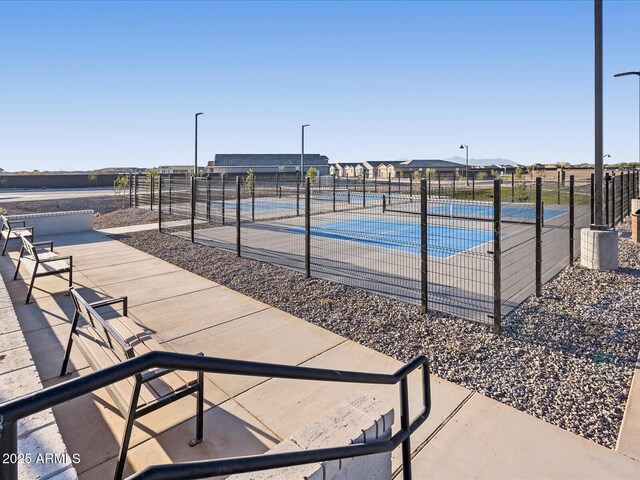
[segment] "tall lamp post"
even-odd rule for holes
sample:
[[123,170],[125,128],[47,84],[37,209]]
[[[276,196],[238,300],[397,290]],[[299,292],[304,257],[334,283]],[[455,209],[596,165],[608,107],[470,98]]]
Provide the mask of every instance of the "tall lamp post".
[[460,149],[465,149],[466,153],[466,166],[465,171],[466,185],[469,186],[469,180],[468,176],[469,162],[468,145],[462,144],[460,145]]
[[301,183],[304,177],[304,147],[305,131],[305,127],[307,127],[311,125],[309,124],[303,124],[301,127],[301,160],[300,177],[300,181]]
[[[640,130],[640,71],[634,72],[636,71],[629,71],[631,72],[626,72],[615,74],[614,77],[632,76],[633,75],[637,76],[639,80],[639,132]],[[640,132],[639,135],[639,149],[638,156],[639,154],[638,160],[640,163]]]
[[202,112],[200,112],[195,114],[195,150],[194,171],[194,177],[197,177],[198,169],[198,118],[199,116],[205,114]]
[[603,138],[603,0],[593,0],[594,10],[594,163],[595,168],[593,186],[593,213],[590,228],[581,230],[580,234],[581,242],[580,262],[583,267],[596,270],[618,270],[618,237],[617,232],[604,223],[603,194],[603,170],[604,165]]
[[602,0],[594,0],[594,82],[595,86],[594,90],[595,96],[594,109],[595,125],[594,134],[595,140],[594,151],[595,155],[594,164],[595,175],[594,176],[594,224],[591,226],[592,230],[597,230],[606,229],[603,225],[603,24],[603,17]]

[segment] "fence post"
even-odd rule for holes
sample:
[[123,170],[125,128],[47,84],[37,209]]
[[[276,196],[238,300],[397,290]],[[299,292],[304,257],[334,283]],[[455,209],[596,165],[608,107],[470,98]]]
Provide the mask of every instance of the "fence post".
[[276,195],[278,195],[279,189],[279,181],[278,172],[276,172]]
[[472,200],[475,200],[475,178],[476,176],[474,171],[472,174]]
[[2,432],[0,436],[0,454],[3,458],[7,457],[7,461],[0,461],[0,478],[4,480],[18,480],[18,461],[10,461],[12,456],[18,455],[18,444],[17,421],[3,418],[1,422]]
[[511,191],[512,203],[515,203],[515,171],[512,171],[511,174]]
[[333,212],[337,211],[336,210],[336,178],[334,174],[333,178],[332,195],[332,200]]
[[133,175],[131,172],[129,175],[129,208],[133,207],[132,188],[133,190]]
[[456,196],[456,175],[454,172],[452,175],[452,184],[453,188],[452,189],[453,197],[455,200]]
[[160,175],[158,179],[158,230],[161,234],[162,230],[162,176]]
[[387,204],[386,200],[386,196],[384,193],[382,196],[382,209],[383,213],[386,212],[386,208]]
[[172,181],[171,174],[169,174],[168,177],[168,184],[169,190],[168,194],[169,202],[169,214],[173,213],[172,212]]
[[421,179],[420,186],[420,198],[421,204],[420,208],[421,216],[421,225],[420,229],[421,235],[421,297],[422,313],[427,313],[428,307],[428,264],[427,243],[428,239],[427,234],[427,182],[425,179]]
[[236,252],[238,257],[242,256],[241,255],[241,186],[240,177],[236,177]]
[[138,194],[138,174],[136,174],[134,178],[135,179],[134,192],[134,202],[136,209],[139,205]]
[[620,174],[620,194],[621,198],[620,205],[620,222],[618,223],[622,223],[624,218],[624,174],[622,171]]
[[351,191],[347,186],[347,203],[350,204],[351,202]]
[[494,216],[493,220],[494,228],[494,242],[493,255],[494,259],[493,274],[494,299],[493,312],[493,331],[496,335],[501,333],[501,243],[501,179],[494,179],[494,203],[493,208]]
[[225,223],[225,210],[226,206],[225,191],[225,180],[224,176],[221,176],[221,202],[222,200],[221,209],[221,220],[223,226]]
[[207,203],[206,210],[207,220],[210,221],[211,219],[211,182],[210,177],[207,177],[207,188],[206,197]]
[[569,249],[570,265],[574,265],[574,253],[575,231],[575,180],[574,175],[570,175],[569,180]]
[[255,176],[254,174],[251,178],[251,211],[252,221],[255,221]]
[[610,183],[611,179],[608,173],[605,176],[605,203],[604,201],[605,207],[605,221],[607,226],[611,226],[609,213],[610,211]]
[[154,185],[155,175],[150,175],[149,179],[150,183],[150,210],[153,211],[154,201]]
[[[590,188],[591,192],[590,197],[590,202],[591,216],[590,225],[593,225],[595,221],[595,207],[594,203],[595,191],[595,185],[594,181],[595,175],[593,172],[590,177]],[[607,207],[607,213],[608,211],[608,205]]]
[[365,208],[366,206],[366,182],[365,177],[366,179],[366,173],[363,173],[363,177],[362,186],[363,186],[362,193],[362,207]]
[[410,188],[409,190],[410,196],[413,196],[413,175],[411,171],[410,174]]
[[191,242],[194,243],[195,212],[196,194],[196,185],[195,176],[191,176],[191,211],[190,228]]
[[299,208],[300,198],[300,182],[297,182],[296,189],[296,216],[299,216],[300,214]]
[[630,180],[630,172],[627,172],[626,179],[626,188],[627,208],[627,216],[629,216],[631,212],[631,201]]
[[306,277],[309,278],[311,277],[311,269],[310,254],[311,256],[310,241],[311,236],[310,227],[310,215],[311,211],[310,204],[311,199],[310,194],[310,178],[307,176],[305,184],[305,265]]
[[542,179],[539,177],[536,178],[536,224],[535,228],[536,236],[536,255],[535,259],[536,265],[535,273],[536,277],[535,281],[536,289],[536,296],[539,297],[542,295],[542,233],[543,215],[542,192]]
[[387,172],[388,178],[388,195],[391,195],[391,176],[389,172]]
[[614,228],[616,224],[616,200],[615,202],[616,196],[616,180],[615,171],[611,179],[611,227]]
[[557,204],[560,205],[561,203],[561,173],[559,169],[557,172]]
[[431,171],[429,171],[427,181],[427,195],[429,199],[431,196]]

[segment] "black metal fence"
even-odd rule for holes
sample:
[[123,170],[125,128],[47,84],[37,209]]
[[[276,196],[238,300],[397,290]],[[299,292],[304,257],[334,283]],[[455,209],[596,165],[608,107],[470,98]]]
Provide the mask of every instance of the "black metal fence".
[[[159,211],[159,230],[262,261],[303,272],[308,277],[323,278],[398,298],[431,309],[492,325],[499,332],[502,319],[529,295],[540,294],[542,286],[578,257],[580,250],[580,230],[593,222],[592,184],[572,178],[531,182],[522,177],[504,182],[499,179],[467,183],[456,176],[415,179],[376,185],[368,179],[348,180],[320,178],[302,185],[294,178],[282,179],[209,177],[157,176],[131,181],[131,204]],[[638,171],[606,176],[604,209],[606,222],[613,227],[630,213],[630,199],[638,195]]]

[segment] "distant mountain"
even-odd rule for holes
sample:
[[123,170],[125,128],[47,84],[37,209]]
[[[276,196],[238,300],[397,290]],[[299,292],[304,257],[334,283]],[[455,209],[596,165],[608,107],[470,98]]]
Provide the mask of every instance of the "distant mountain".
[[[498,158],[488,159],[481,159],[469,158],[469,165],[474,166],[489,166],[494,165],[498,166],[503,165],[516,166],[521,165],[511,160]],[[465,164],[466,160],[465,157],[456,156],[445,159],[445,160],[458,163]]]

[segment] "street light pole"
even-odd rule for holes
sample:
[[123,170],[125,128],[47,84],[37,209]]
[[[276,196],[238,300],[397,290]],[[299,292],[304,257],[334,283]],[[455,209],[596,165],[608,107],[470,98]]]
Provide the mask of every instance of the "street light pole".
[[311,124],[303,124],[301,127],[301,163],[300,176],[300,180],[301,182],[304,177],[304,147],[305,131],[305,127],[311,126],[309,125]]
[[639,137],[638,142],[639,140],[638,162],[640,163],[640,71],[634,72],[636,71],[632,71],[630,72],[626,72],[615,74],[614,77],[620,77],[634,75],[638,76],[639,82]]
[[460,149],[465,149],[466,153],[466,166],[465,171],[466,185],[469,186],[469,179],[468,174],[469,164],[469,160],[468,145],[462,144],[461,143]]
[[205,114],[202,112],[200,112],[195,114],[195,150],[194,171],[194,177],[198,176],[197,175],[198,169],[198,116]]
[[602,0],[594,0],[594,36],[595,96],[595,133],[595,159],[594,163],[595,167],[594,184],[594,224],[590,227],[594,230],[599,230],[603,228],[603,115],[603,17]]

